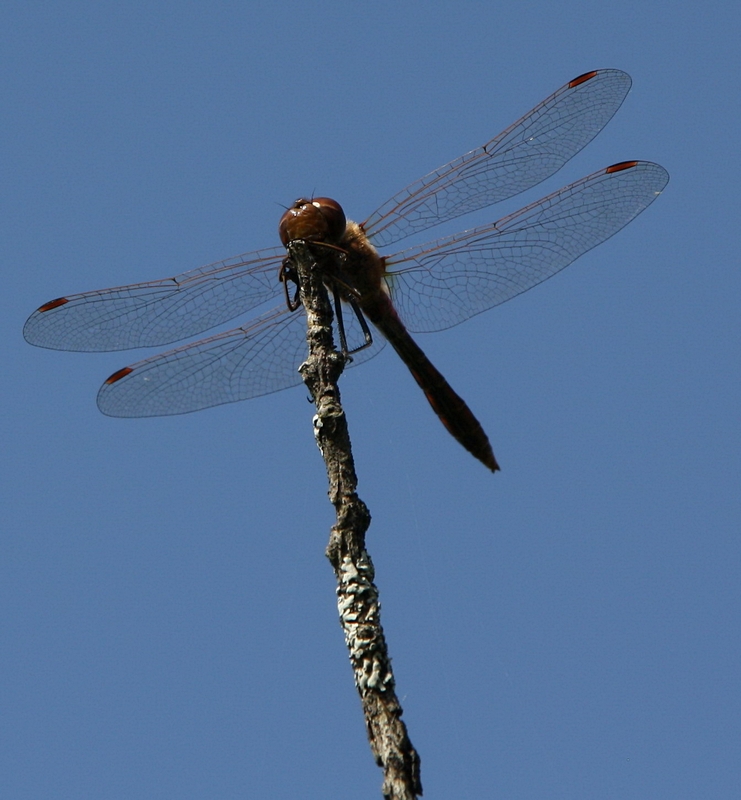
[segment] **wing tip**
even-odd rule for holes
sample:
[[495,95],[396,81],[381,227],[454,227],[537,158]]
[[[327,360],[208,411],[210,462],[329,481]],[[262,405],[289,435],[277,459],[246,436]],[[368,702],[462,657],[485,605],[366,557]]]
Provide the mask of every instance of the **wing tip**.
[[578,76],[569,82],[568,87],[570,88],[574,88],[594,78],[598,74],[599,70],[594,70],[582,74]]
[[133,367],[125,367],[115,372],[105,380],[104,385],[111,385],[117,382],[133,372]]
[[630,160],[616,163],[606,168],[603,174],[608,175],[637,168],[641,168],[641,172],[649,172],[654,176],[656,194],[659,194],[666,186],[670,179],[670,174],[663,166],[654,162],[641,160]]
[[64,297],[59,297],[40,306],[35,313],[41,314],[49,311],[59,307],[68,303],[70,298]]
[[568,88],[575,88],[599,76],[606,78],[610,76],[614,79],[619,79],[627,83],[626,94],[632,84],[632,79],[628,74],[622,70],[611,68],[599,69],[583,73],[572,80],[567,84]]
[[610,166],[605,169],[605,174],[610,174],[634,168],[642,162],[635,160],[628,161],[619,162]]
[[23,328],[23,335],[25,340],[31,345],[53,349],[59,349],[43,337],[43,331],[47,329],[47,324],[40,321],[40,316],[45,313],[60,307],[68,303],[69,297],[59,297],[42,305],[31,314],[26,321]]

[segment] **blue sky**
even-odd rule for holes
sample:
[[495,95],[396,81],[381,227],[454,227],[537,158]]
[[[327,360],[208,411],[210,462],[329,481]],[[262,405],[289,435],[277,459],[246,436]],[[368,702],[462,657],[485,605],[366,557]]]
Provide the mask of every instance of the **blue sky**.
[[59,295],[167,276],[248,250],[275,246],[281,206],[311,192],[337,198],[351,217],[361,219],[405,184],[492,137],[572,77],[599,67],[623,68],[635,81],[626,102],[604,132],[558,174],[531,192],[459,222],[453,228],[482,224],[610,163],[637,158],[660,162],[672,175],[665,194],[625,230],[541,287],[447,332],[419,337],[421,346],[480,417],[503,469],[493,477],[446,434],[391,349],[341,379],[363,497],[374,516],[369,538],[399,690],[428,798],[732,798],[740,795],[739,618],[739,211],[738,170],[741,11],[730,3],[295,3],[4,3],[0,16],[2,195],[2,475],[0,595],[0,795],[9,798],[375,798],[382,776],[372,761],[336,614],[332,571],[323,554],[333,519],[323,466],[311,433],[312,409],[302,388],[180,417],[138,420],[106,419],[94,405],[98,386],[112,371],[150,353],[64,354],[28,347],[20,331],[31,310]]

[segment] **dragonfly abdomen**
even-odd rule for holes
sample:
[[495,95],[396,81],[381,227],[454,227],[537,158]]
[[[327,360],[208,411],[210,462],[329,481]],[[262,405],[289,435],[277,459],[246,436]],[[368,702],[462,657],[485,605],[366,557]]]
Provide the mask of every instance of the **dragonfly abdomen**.
[[380,314],[373,313],[375,309],[364,307],[369,318],[391,344],[410,371],[415,380],[422,390],[435,413],[452,436],[469,452],[493,472],[500,469],[495,457],[487,435],[480,423],[462,398],[458,395],[417,344],[406,329],[390,301],[387,298],[383,305],[389,305]]

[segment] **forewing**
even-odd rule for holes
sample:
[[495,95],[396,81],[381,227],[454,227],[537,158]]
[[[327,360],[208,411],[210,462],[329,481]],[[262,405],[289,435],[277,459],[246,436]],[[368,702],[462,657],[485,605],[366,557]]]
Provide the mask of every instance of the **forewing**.
[[[116,372],[103,385],[98,394],[98,406],[104,414],[117,417],[141,417],[180,414],[272,393],[301,383],[298,367],[307,357],[306,318],[303,309],[291,314],[285,307],[278,307],[248,325],[146,359]],[[373,346],[354,355],[352,365],[366,361],[380,351],[384,343],[380,337],[375,337]]]
[[665,169],[655,163],[636,161],[613,165],[572,184],[494,223],[400,252],[386,260],[388,272],[386,279],[394,304],[409,330],[419,332],[435,331],[451,327],[481,312],[512,298],[551,277],[586,252],[612,236],[650,205],[667,184],[669,177]]
[[227,321],[273,298],[282,291],[278,278],[278,270],[285,253],[280,247],[245,254],[180,274],[171,278],[67,296],[46,304],[32,314],[24,325],[24,336],[29,343],[50,349],[80,351],[110,351],[167,344],[195,335]]
[[386,245],[443,222],[503,200],[540,183],[558,170],[596,136],[618,110],[631,86],[631,78],[623,71],[608,69],[587,73],[569,82],[494,139],[432,172],[398,193],[371,215],[362,225],[376,246]]

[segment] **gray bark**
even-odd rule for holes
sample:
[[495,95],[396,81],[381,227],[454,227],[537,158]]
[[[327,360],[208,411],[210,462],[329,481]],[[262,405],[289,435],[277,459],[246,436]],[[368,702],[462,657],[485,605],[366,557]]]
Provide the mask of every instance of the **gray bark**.
[[336,510],[336,524],[332,527],[326,554],[335,572],[339,614],[364,715],[369,742],[376,762],[384,770],[383,795],[387,800],[413,800],[422,794],[419,757],[409,739],[405,725],[401,718],[403,712],[395,691],[395,682],[380,618],[380,605],[372,561],[365,544],[365,535],[371,520],[369,510],[356,493],[357,482],[346,418],[341,403],[337,382],[347,359],[335,349],[332,331],[332,308],[322,279],[319,248],[310,249],[303,241],[290,243],[288,249],[291,260],[298,273],[302,302],[307,313],[309,356],[300,371],[315,403],[314,435],[325,462],[329,483],[329,497]]

